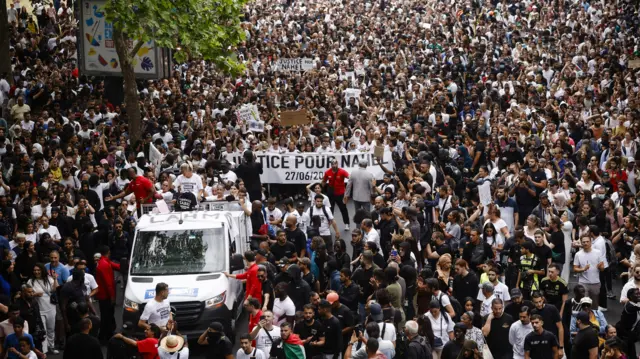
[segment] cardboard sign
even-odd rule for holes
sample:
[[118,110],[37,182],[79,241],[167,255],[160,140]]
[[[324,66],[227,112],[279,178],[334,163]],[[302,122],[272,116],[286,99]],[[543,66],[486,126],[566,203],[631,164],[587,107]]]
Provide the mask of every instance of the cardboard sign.
[[640,59],[635,59],[637,60],[630,60],[628,63],[628,68],[632,69],[639,68],[640,68]]
[[378,158],[382,158],[384,155],[384,146],[375,146],[374,149],[374,157]]
[[299,125],[297,126],[309,124],[311,122],[307,118],[306,110],[302,110],[294,111],[285,111],[281,112],[280,117],[280,122],[282,126],[290,126]]
[[294,71],[292,72],[307,71],[313,69],[314,65],[313,59],[307,58],[283,58],[276,60],[274,67],[279,71]]

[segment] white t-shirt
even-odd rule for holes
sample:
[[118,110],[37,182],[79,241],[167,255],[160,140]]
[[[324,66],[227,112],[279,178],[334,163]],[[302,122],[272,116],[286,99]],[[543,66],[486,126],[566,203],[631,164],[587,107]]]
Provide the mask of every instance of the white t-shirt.
[[51,277],[47,277],[49,283],[48,287],[43,280],[29,280],[28,284],[29,282],[33,288],[36,294],[39,293],[43,293],[43,295],[35,297],[39,305],[40,311],[42,313],[46,313],[57,310],[55,304],[51,304],[50,298],[50,294],[55,291],[53,288],[54,283],[54,279]]
[[268,209],[270,208],[265,208],[266,216],[269,222],[270,221],[282,219],[283,215],[282,211],[278,208],[277,207],[272,211]]
[[[98,286],[94,276],[92,274],[88,273],[85,272],[84,282],[85,286],[84,294],[88,296],[89,294],[90,296],[91,291],[95,290]],[[71,274],[67,280],[67,282],[72,282],[73,278]]]
[[[509,288],[503,283],[498,281],[498,284],[494,284],[492,283],[494,286],[494,296],[503,300],[503,302],[510,301],[511,297],[510,298]],[[481,290],[480,288],[477,296],[477,300],[481,301],[485,299],[483,294],[482,293],[482,289]]]
[[163,300],[162,302],[158,302],[154,299],[146,304],[143,312],[139,319],[149,322],[147,324],[155,324],[162,328],[162,327],[166,327],[167,322],[170,318],[170,304],[168,300]]
[[[380,322],[378,325],[380,330],[380,334],[382,337],[383,330],[384,328],[384,336],[380,339],[395,342],[397,338],[395,326],[391,323]],[[365,339],[368,339],[368,335],[365,330],[364,335]]]
[[488,314],[492,312],[491,307],[492,301],[496,298],[495,293],[488,298],[483,298],[478,300],[482,300],[481,306],[480,309],[480,315],[483,317]]
[[[443,345],[445,345],[449,340],[449,333],[454,331],[454,323],[448,314],[446,316],[441,312],[438,319],[434,318],[429,310],[425,315],[431,322],[432,330],[435,336],[441,338]],[[439,347],[433,349],[439,349]]]
[[189,348],[187,347],[183,347],[180,351],[173,353],[169,353],[165,351],[162,348],[158,347],[158,357],[161,359],[176,359],[178,358],[178,354],[180,355],[180,359],[188,359],[189,357]]
[[279,325],[285,321],[287,316],[295,316],[296,309],[294,304],[290,297],[287,297],[283,302],[277,297],[274,301],[273,309],[272,311],[274,316],[273,325]]
[[369,242],[375,242],[377,246],[379,249],[381,248],[380,243],[380,237],[378,233],[375,229],[376,228],[372,228],[369,232],[364,232],[364,241]]
[[261,328],[257,335],[255,339],[256,347],[264,353],[269,358],[272,344],[272,340],[276,341],[276,339],[281,337],[281,332],[280,327],[273,326],[272,330],[269,333],[271,337],[271,340],[264,328]]
[[[241,347],[240,350],[239,348],[235,357],[237,359],[268,359],[268,358],[264,353],[263,351],[259,350],[256,349],[258,348],[253,348],[251,352],[247,355]],[[183,359],[182,357],[179,359]],[[160,358],[163,359],[165,358]]]
[[204,189],[201,177],[193,172],[191,176],[192,177],[188,178],[183,175],[178,176],[174,182],[174,187],[182,193],[186,192],[190,192],[194,194],[199,201],[199,191]]
[[321,220],[319,231],[321,236],[327,236],[331,235],[330,228],[330,224],[334,217],[333,216],[330,207],[326,206],[322,208],[318,208],[314,205],[305,212],[309,217],[311,219],[316,215],[320,216]]
[[599,275],[599,271],[597,268],[598,263],[605,261],[604,255],[599,250],[592,248],[590,252],[586,253],[583,249],[576,253],[574,260],[574,264],[582,268],[589,264],[590,268],[586,271],[579,273],[579,283],[584,284],[600,284]]

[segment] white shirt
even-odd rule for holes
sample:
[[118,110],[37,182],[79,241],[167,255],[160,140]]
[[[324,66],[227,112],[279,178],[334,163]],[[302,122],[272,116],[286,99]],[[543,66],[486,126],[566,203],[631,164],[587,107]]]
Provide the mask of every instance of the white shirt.
[[178,176],[174,183],[174,188],[178,189],[180,193],[186,192],[192,192],[199,201],[199,191],[204,189],[201,177],[198,174],[192,173],[191,177],[188,178],[183,175]]
[[[84,293],[86,296],[90,295],[91,291],[95,290],[98,286],[94,276],[92,274],[88,273],[85,272],[84,281],[85,288]],[[73,280],[73,276],[71,274],[67,280],[67,282],[71,282]]]
[[509,331],[509,342],[513,347],[513,359],[524,359],[524,342],[525,338],[529,333],[533,332],[533,328],[531,324],[523,325],[521,321],[516,321],[518,322],[513,323]]
[[[268,359],[264,352],[256,348],[252,348],[251,352],[247,355],[241,347],[237,352],[236,357],[236,359]],[[182,355],[180,359],[184,359],[182,357]],[[160,358],[163,359],[165,358]]]
[[[440,338],[444,346],[449,340],[449,333],[453,332],[454,328],[454,323],[448,314],[446,316],[441,312],[438,318],[434,318],[429,310],[425,315],[431,322],[432,330],[435,336]],[[436,349],[441,349],[439,348],[433,348]]]
[[272,310],[274,317],[273,321],[274,325],[279,325],[286,321],[286,316],[295,316],[296,309],[294,304],[290,297],[287,297],[283,302],[278,298],[274,299],[273,310]]
[[327,236],[331,235],[330,228],[330,224],[334,217],[333,216],[330,207],[326,206],[322,208],[318,208],[318,207],[314,205],[305,212],[311,220],[313,216],[320,216],[321,220],[319,231],[321,236]]
[[638,288],[636,284],[635,285],[635,281],[633,278],[625,284],[622,289],[622,291],[620,297],[620,301],[621,303],[624,301],[628,300],[627,293],[629,290],[630,289]]
[[[272,340],[276,341],[276,339],[281,337],[281,332],[280,327],[274,326],[270,332],[268,336],[264,328],[261,328],[256,336],[255,340],[257,348],[263,352],[267,357],[270,357],[270,353],[272,344],[273,344]],[[269,335],[272,337],[270,339]]]
[[491,304],[494,299],[497,297],[493,293],[490,297],[486,298],[485,298],[483,294],[483,298],[479,298],[479,300],[483,300],[482,301],[480,309],[480,315],[483,317],[488,314],[492,312],[491,308]]
[[604,267],[605,269],[609,267],[608,261],[606,259],[606,245],[604,237],[600,236],[598,236],[592,243],[592,248],[595,249],[599,250],[600,252],[605,254],[603,257]]
[[[511,299],[509,291],[509,288],[503,283],[499,281],[498,282],[497,284],[493,284],[494,288],[494,296],[503,300],[503,302],[510,301]],[[477,300],[481,301],[485,299],[481,289],[479,289]]]
[[184,347],[180,350],[178,352],[172,353],[165,352],[161,347],[158,347],[158,357],[161,359],[176,359],[178,358],[178,354],[180,355],[180,359],[188,359],[189,357],[189,349],[188,347]]
[[[382,338],[378,338],[387,341],[395,342],[397,338],[396,330],[394,325],[391,323],[380,322],[378,324],[380,332],[381,337],[384,329],[384,335]],[[369,338],[365,330],[364,335],[365,339]]]
[[169,320],[171,312],[169,300],[163,300],[162,302],[158,302],[154,299],[153,299],[147,303],[141,316],[140,315],[140,320],[148,321],[148,324],[155,324],[162,328],[165,327]]
[[38,235],[40,235],[46,232],[47,233],[49,233],[54,240],[61,240],[61,236],[59,231],[56,226],[50,225],[49,226],[49,227],[45,229],[46,228],[40,228],[42,229],[38,230]]
[[579,273],[579,283],[584,284],[600,284],[599,275],[599,271],[597,268],[598,262],[604,262],[605,256],[598,250],[592,248],[590,252],[586,253],[583,249],[576,253],[574,260],[574,265],[584,268],[588,263],[591,267],[586,271]]
[[364,232],[364,237],[363,239],[367,242],[375,242],[379,250],[381,248],[380,243],[380,236],[373,226],[369,232]]
[[46,212],[47,217],[51,218],[51,206],[49,205],[45,208],[41,207],[43,206],[39,204],[34,206],[33,206],[31,211],[31,215],[34,222],[36,221]]

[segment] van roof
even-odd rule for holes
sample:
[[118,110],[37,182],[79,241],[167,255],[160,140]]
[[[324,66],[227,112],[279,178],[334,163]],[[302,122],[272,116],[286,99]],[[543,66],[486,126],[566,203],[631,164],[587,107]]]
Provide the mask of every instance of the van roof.
[[[145,214],[139,220],[136,226],[136,230],[161,230],[184,229],[204,229],[218,227],[216,224],[220,224],[231,225],[233,217],[237,217],[244,214],[244,212],[234,211],[193,211],[191,212],[173,212],[165,214]],[[182,219],[182,224],[179,223]]]

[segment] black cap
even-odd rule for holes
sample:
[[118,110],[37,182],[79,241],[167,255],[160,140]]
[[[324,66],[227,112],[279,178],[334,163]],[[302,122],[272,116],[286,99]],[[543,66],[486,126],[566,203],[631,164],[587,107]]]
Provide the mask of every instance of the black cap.
[[216,331],[217,332],[224,332],[224,326],[220,323],[216,321],[214,321],[209,324],[209,328]]

